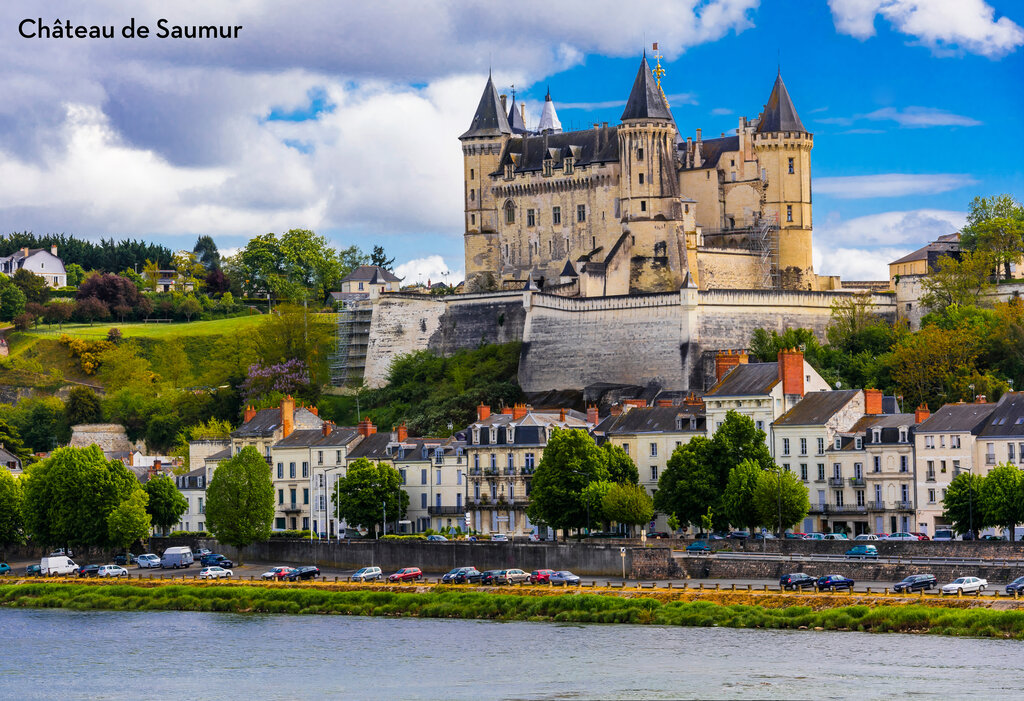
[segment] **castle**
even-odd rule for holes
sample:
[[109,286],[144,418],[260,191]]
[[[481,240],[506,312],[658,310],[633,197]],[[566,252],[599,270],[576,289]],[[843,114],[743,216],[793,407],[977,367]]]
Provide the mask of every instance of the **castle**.
[[562,132],[549,93],[536,131],[528,130],[514,96],[510,110],[489,76],[469,129],[460,136],[464,158],[465,262],[470,290],[519,289],[530,287],[565,296],[591,297],[677,290],[688,283],[703,289],[761,289],[820,290],[838,287],[836,280],[815,276],[812,267],[811,151],[814,137],[803,126],[779,72],[764,110],[755,120],[741,117],[735,135],[703,140],[701,130],[683,140],[660,84],[661,62],[652,71],[644,54],[618,126],[598,125],[586,130]]

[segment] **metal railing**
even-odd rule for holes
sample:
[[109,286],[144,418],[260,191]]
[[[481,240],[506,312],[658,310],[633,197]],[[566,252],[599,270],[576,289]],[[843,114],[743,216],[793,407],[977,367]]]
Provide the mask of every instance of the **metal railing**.
[[844,483],[843,478],[839,477],[833,477],[828,480],[829,485],[833,487],[842,487]]

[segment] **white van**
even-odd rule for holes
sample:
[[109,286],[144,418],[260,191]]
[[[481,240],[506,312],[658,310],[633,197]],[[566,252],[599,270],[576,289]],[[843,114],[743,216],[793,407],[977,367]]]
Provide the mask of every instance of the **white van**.
[[172,568],[176,569],[180,567],[188,568],[193,562],[193,557],[191,548],[184,546],[176,546],[165,549],[160,562],[160,568]]
[[43,576],[61,576],[73,574],[77,572],[79,568],[69,557],[61,555],[42,558],[40,564],[40,574]]

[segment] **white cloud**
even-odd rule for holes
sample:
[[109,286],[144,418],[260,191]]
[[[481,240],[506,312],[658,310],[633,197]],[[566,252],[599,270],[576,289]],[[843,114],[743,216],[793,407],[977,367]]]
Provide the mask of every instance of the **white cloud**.
[[896,31],[915,38],[938,55],[949,54],[953,47],[994,59],[1009,54],[1024,44],[1024,29],[1005,16],[995,19],[995,9],[983,0],[828,0],[837,31],[864,40],[875,35],[875,18],[880,15],[889,22]]
[[456,284],[464,279],[464,270],[460,268],[454,268],[448,265],[440,255],[431,255],[426,257],[410,260],[394,267],[394,272],[398,277],[403,278],[403,284],[444,282],[448,284]]
[[876,249],[839,248],[821,252],[815,251],[814,270],[819,275],[838,275],[845,281],[888,280],[888,264],[914,250],[909,248],[887,248]]
[[827,194],[840,199],[856,199],[882,197],[897,197],[915,194],[934,194],[953,190],[976,184],[976,180],[967,174],[906,174],[892,173],[888,174],[815,178],[812,184],[816,193]]
[[728,108],[723,108],[715,108],[711,110],[711,115],[716,116],[723,116],[733,114],[733,110]]
[[902,109],[890,107],[880,109],[864,115],[864,118],[875,121],[894,121],[901,127],[915,128],[937,126],[977,126],[983,123],[973,118],[948,112],[940,109],[914,106],[910,106]]

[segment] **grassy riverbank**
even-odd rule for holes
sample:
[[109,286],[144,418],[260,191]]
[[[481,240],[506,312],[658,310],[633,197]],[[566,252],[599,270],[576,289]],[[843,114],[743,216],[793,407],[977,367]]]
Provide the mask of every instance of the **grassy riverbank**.
[[175,610],[250,613],[322,614],[587,623],[625,623],[681,626],[926,633],[961,636],[1024,639],[1024,610],[995,610],[986,608],[914,604],[834,606],[816,609],[808,605],[765,606],[698,600],[665,601],[661,597],[571,593],[525,594],[500,594],[483,591],[455,591],[446,587],[408,592],[378,589],[253,586],[227,583],[148,586],[129,584],[82,585],[46,582],[0,585],[0,606],[17,607],[124,610]]

